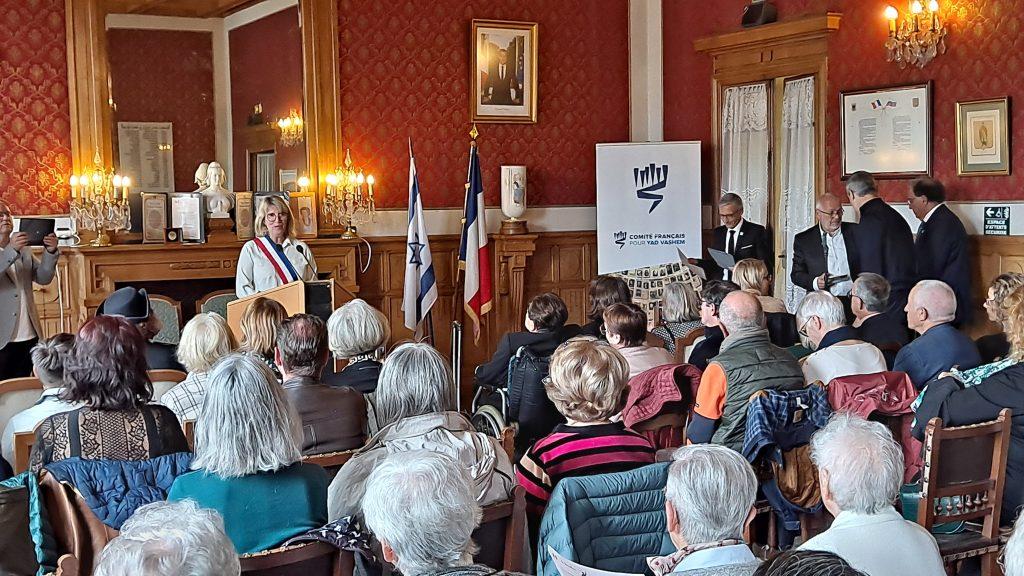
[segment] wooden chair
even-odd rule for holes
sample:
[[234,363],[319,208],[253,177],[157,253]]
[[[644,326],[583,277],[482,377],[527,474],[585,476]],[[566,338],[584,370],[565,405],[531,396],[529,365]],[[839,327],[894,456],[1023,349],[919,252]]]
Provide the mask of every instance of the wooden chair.
[[36,438],[35,430],[26,432],[18,432],[14,434],[13,453],[14,460],[12,464],[16,475],[28,470],[30,460],[31,450]]
[[236,291],[232,289],[220,290],[209,293],[196,301],[196,313],[215,313],[220,315],[226,319],[227,315],[227,304],[237,299]]
[[7,422],[16,414],[34,405],[39,399],[43,386],[39,379],[34,377],[24,377],[0,381],[0,430],[6,427]]
[[354,454],[356,450],[348,450],[329,453],[313,455],[303,456],[301,460],[305,463],[320,465],[326,469],[335,468],[339,468],[349,461]]
[[1000,548],[1000,514],[1005,483],[1007,454],[1010,440],[1011,410],[1003,409],[994,421],[959,427],[944,427],[940,418],[933,418],[927,424],[924,437],[925,452],[921,502],[918,507],[918,523],[929,531],[937,524],[957,522],[980,522],[980,529],[970,529],[957,534],[935,534],[943,560],[947,567],[966,558],[982,557],[982,576],[994,576],[1000,573],[996,563]]
[[196,420],[185,420],[182,424],[182,430],[185,436],[188,445],[190,449],[194,451],[195,435],[195,428]]
[[703,334],[703,330],[697,330],[692,331],[684,337],[675,339],[674,359],[674,363],[681,364],[686,362],[686,354],[687,348],[693,345]]
[[162,323],[161,331],[152,338],[153,342],[176,345],[180,342],[182,323],[181,302],[165,296],[151,294],[148,296],[152,312]]
[[514,464],[516,463],[515,452],[515,442],[516,428],[513,426],[507,426],[502,429],[498,439],[509,458],[510,462]]
[[351,576],[354,569],[354,557],[352,553],[340,550],[329,544],[322,542],[314,542],[285,547],[240,557],[241,574],[248,576]]
[[58,560],[55,576],[80,576],[80,568],[78,559],[73,554],[63,554]]
[[186,378],[187,374],[179,370],[167,369],[160,369],[156,370],[149,370],[148,374],[153,385],[153,401],[158,403],[162,395]]
[[523,556],[526,532],[526,514],[525,489],[521,486],[516,486],[508,500],[488,505],[484,507],[480,526],[473,532],[473,539],[480,547],[480,551],[473,560],[478,563],[484,564],[496,570],[503,570],[511,572],[522,572],[525,568]]

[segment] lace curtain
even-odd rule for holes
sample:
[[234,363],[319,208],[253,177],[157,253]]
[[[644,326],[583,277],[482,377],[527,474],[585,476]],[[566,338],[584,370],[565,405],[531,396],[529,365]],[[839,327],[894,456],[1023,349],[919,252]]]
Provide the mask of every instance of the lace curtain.
[[782,198],[786,253],[786,291],[783,299],[791,312],[795,310],[805,293],[803,289],[793,284],[790,278],[792,267],[792,250],[794,235],[814,225],[815,149],[814,118],[815,102],[814,78],[810,77],[786,82],[783,96],[781,168]]
[[767,85],[763,83],[726,88],[724,94],[722,129],[722,164],[721,193],[731,192],[740,196],[744,203],[744,217],[751,222],[765,225],[768,217],[768,195],[769,181],[768,154],[770,138],[768,123],[768,103]]

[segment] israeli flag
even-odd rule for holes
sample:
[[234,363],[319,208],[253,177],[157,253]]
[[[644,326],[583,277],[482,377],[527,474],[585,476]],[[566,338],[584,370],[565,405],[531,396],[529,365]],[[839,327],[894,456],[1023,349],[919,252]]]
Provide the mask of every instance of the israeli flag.
[[409,201],[406,269],[402,309],[404,313],[404,323],[407,328],[414,331],[417,339],[423,337],[423,322],[437,299],[438,295],[435,272],[433,267],[428,235],[425,225],[422,202],[412,148],[410,139]]

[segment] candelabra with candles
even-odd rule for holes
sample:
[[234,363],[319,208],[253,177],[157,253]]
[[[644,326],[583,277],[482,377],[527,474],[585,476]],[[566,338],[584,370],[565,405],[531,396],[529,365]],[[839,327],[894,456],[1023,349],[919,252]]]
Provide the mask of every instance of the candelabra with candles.
[[96,233],[96,237],[90,244],[94,246],[103,247],[112,245],[108,231],[130,230],[129,188],[131,184],[130,179],[104,167],[97,152],[92,170],[88,170],[80,175],[71,175],[70,180],[71,194],[70,215],[75,224],[77,230],[88,230]]
[[[350,151],[346,150],[344,165],[325,177],[326,189],[321,211],[328,221],[343,228],[342,238],[347,239],[358,238],[356,224],[373,220],[375,212],[374,190],[375,178],[371,175],[364,175],[362,169],[353,168]],[[302,188],[301,178],[299,184]]]
[[929,0],[926,7],[920,0],[913,0],[910,4],[909,13],[902,21],[898,22],[900,14],[896,8],[890,5],[885,8],[885,16],[888,21],[889,33],[885,45],[887,52],[887,62],[897,62],[903,69],[909,64],[922,68],[938,55],[946,52],[945,38],[947,31],[939,16],[939,5],[937,0]]

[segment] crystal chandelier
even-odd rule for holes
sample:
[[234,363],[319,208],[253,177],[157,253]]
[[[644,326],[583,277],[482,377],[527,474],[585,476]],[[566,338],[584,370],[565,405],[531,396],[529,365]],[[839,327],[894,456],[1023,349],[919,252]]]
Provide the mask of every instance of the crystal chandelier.
[[280,141],[284,147],[291,147],[299,144],[304,140],[303,121],[295,109],[291,109],[287,117],[278,119],[277,124],[280,131]]
[[930,0],[926,6],[919,0],[913,0],[910,4],[909,13],[900,21],[900,12],[891,5],[886,7],[885,14],[889,27],[889,32],[885,47],[887,51],[887,61],[896,62],[904,69],[909,63],[923,69],[933,58],[946,52],[945,38],[948,33],[939,16],[938,0]]
[[96,233],[96,238],[91,242],[92,246],[111,246],[111,240],[107,230],[116,231],[131,229],[129,199],[130,178],[115,173],[112,169],[108,169],[103,166],[101,156],[97,150],[94,160],[94,166],[80,175],[72,175],[69,182],[71,190],[70,215],[77,230],[88,230]]
[[325,176],[326,188],[321,211],[330,222],[343,228],[342,238],[347,239],[358,238],[356,223],[372,221],[375,213],[374,188],[375,180],[372,175],[364,175],[362,169],[354,169],[349,150],[346,150],[344,165]]

